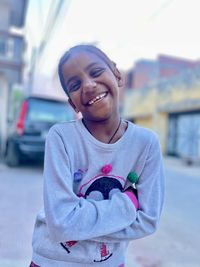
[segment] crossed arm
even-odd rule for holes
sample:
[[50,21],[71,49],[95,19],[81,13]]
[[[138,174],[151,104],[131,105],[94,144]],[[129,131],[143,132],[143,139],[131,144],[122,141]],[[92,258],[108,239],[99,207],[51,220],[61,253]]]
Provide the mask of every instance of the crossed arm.
[[[49,142],[47,139],[46,147],[44,173],[44,199],[46,219],[50,235],[56,242],[63,242],[69,240],[94,240],[98,242],[119,242],[123,240],[128,240],[140,238],[150,234],[155,231],[159,220],[163,204],[164,192],[164,179],[161,155],[159,145],[157,139],[153,140],[143,167],[140,174],[139,182],[137,187],[139,206],[138,211],[126,193],[119,192],[113,195],[111,199],[99,201],[89,200],[77,197],[74,193],[71,179],[65,178],[70,176],[69,167],[69,160],[66,156],[66,152],[63,145],[62,138],[54,131],[49,134],[54,136],[55,142]],[[55,157],[62,158],[62,161],[57,161]]]

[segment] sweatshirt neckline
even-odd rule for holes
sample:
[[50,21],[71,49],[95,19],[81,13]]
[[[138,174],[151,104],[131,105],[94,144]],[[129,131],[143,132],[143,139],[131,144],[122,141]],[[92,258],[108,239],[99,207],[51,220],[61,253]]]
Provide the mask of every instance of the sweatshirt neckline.
[[97,139],[87,130],[82,121],[82,119],[78,119],[80,120],[77,120],[77,125],[79,129],[83,134],[86,138],[86,139],[94,144],[99,147],[103,148],[110,149],[110,150],[120,148],[118,147],[125,143],[129,135],[131,130],[131,126],[129,121],[125,120],[128,124],[127,128],[123,135],[114,143],[110,144],[105,144],[107,143],[102,142]]

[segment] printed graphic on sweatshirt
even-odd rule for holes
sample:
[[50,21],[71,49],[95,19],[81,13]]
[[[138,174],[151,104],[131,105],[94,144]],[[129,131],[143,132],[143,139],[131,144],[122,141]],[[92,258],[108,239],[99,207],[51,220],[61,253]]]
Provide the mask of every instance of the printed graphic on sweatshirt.
[[68,242],[60,243],[63,248],[68,252],[66,253],[70,253],[70,248],[75,245],[78,241],[66,241]]
[[98,260],[94,260],[94,262],[100,262],[105,261],[111,257],[112,256],[112,252],[111,254],[108,249],[106,244],[104,243],[103,242],[100,246],[100,259]]
[[[123,189],[125,183],[125,179],[122,177],[109,173],[112,171],[112,167],[109,163],[109,165],[105,165],[101,170],[101,173],[93,177],[88,181],[80,186],[79,193],[78,191],[78,196],[83,197],[87,199],[93,199],[97,201],[109,199],[117,192],[121,192]],[[108,245],[104,243],[100,244],[99,245],[99,258],[94,260],[94,262],[100,262],[108,260],[113,254],[114,253],[110,250]]]
[[122,177],[111,174],[101,173],[93,177],[88,181],[80,186],[80,188],[77,194],[79,197],[83,197],[87,199],[101,200],[110,199],[114,193],[119,192],[121,192],[125,183],[125,179]]
[[[122,177],[115,175],[111,173],[112,169],[112,165],[108,164],[108,165],[103,166],[100,173],[90,179],[86,182],[81,185],[77,193],[78,197],[83,197],[86,199],[92,199],[97,201],[109,199],[117,192],[119,192],[123,191],[123,188],[125,183],[125,179]],[[108,260],[113,254],[108,245],[104,243],[99,243],[99,257],[96,259],[94,259],[94,262],[100,262]],[[69,253],[73,250],[73,246],[77,245],[78,241],[67,241],[69,242],[61,243],[61,244],[64,249]],[[83,177],[83,173],[80,169],[76,172],[75,173],[75,177],[74,177],[76,181],[81,181]]]

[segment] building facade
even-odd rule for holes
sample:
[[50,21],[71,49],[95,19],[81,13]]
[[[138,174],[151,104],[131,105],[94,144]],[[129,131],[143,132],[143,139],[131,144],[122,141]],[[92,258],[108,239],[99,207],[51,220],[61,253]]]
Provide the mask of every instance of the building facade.
[[200,61],[194,61],[182,58],[166,55],[159,55],[157,59],[155,60],[146,60],[142,59],[137,61],[134,66],[133,68],[128,71],[126,81],[127,79],[127,83],[126,87],[131,89],[135,89],[137,90],[144,87],[154,83],[159,79],[165,78],[167,79],[176,76],[180,74],[185,70],[189,69],[193,69],[200,65]]
[[27,6],[27,0],[2,0],[0,3],[0,151],[4,150],[4,143],[6,135],[7,129],[7,123],[9,118],[10,102],[12,86],[15,84],[19,84],[22,82],[23,70],[23,53],[25,46],[24,37],[20,34],[14,33],[10,30],[12,26],[19,28],[23,27],[24,23],[26,10]]
[[188,68],[178,75],[172,77],[167,79],[160,79],[153,85],[147,86],[139,90],[128,90],[124,98],[124,108],[123,113],[125,117],[141,125],[152,129],[157,132],[160,138],[162,150],[164,154],[172,155],[184,158],[189,161],[200,161],[200,66],[195,68]]

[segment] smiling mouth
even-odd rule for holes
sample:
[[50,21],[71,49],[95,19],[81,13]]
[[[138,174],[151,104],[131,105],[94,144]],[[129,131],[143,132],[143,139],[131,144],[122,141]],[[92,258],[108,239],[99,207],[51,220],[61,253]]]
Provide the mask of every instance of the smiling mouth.
[[86,104],[90,106],[94,104],[95,103],[99,102],[106,97],[108,93],[106,92],[104,93],[102,93],[97,96],[89,101],[89,102]]

